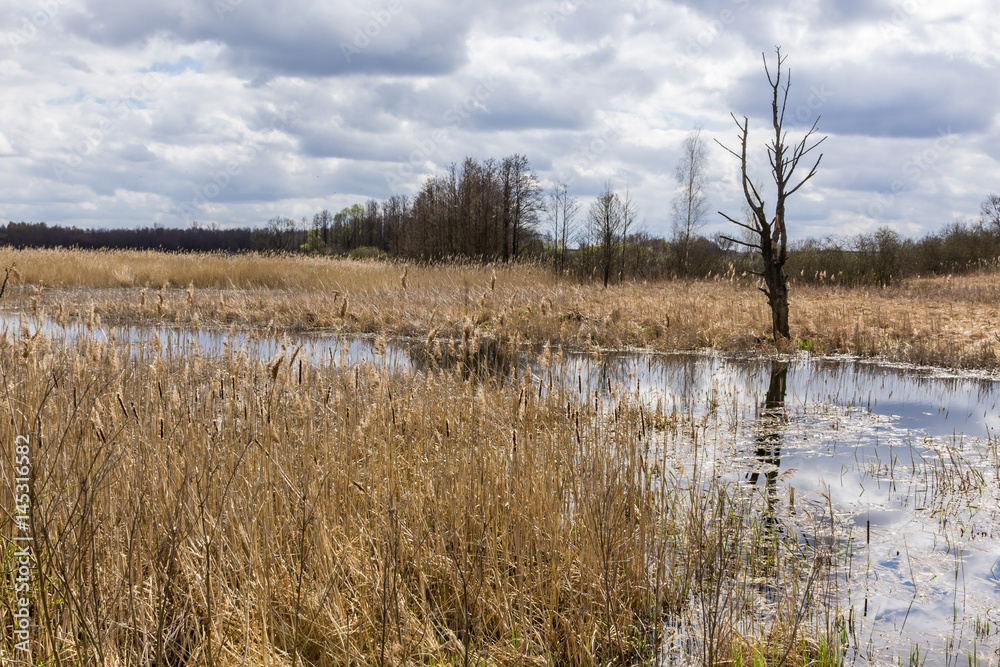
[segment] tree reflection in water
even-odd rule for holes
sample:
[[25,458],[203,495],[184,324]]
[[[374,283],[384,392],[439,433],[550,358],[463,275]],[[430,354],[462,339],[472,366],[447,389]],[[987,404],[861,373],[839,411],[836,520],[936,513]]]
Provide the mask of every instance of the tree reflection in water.
[[770,374],[770,379],[763,408],[754,427],[759,431],[755,438],[756,446],[755,457],[757,461],[756,470],[747,474],[750,485],[757,485],[763,469],[764,484],[769,496],[769,508],[774,497],[777,478],[779,473],[782,439],[785,422],[785,401],[788,366],[786,362],[773,362]]

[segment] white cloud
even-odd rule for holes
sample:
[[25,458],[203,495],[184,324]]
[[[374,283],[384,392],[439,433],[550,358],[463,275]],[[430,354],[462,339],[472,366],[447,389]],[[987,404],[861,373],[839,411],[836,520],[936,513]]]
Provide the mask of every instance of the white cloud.
[[[759,153],[767,138],[768,91],[760,54],[781,43],[793,73],[790,107],[808,125],[818,113],[826,140],[820,173],[791,205],[795,236],[841,233],[886,223],[911,234],[930,231],[958,216],[973,217],[986,193],[1000,189],[1000,95],[995,90],[999,20],[989,0],[967,0],[951,3],[793,0],[765,5],[741,0],[599,2],[575,0],[470,4],[430,0],[343,2],[221,0],[231,11],[193,0],[158,6],[106,0],[77,3],[54,1],[48,14],[0,1],[0,71],[6,91],[0,102],[0,172],[7,194],[0,216],[83,226],[185,224],[193,217],[226,225],[256,225],[277,214],[297,217],[363,200],[415,188],[423,178],[453,161],[525,152],[545,182],[567,179],[581,196],[591,195],[608,179],[631,188],[653,233],[667,234],[673,171],[685,133],[695,124],[704,124],[706,137],[731,143],[734,133],[730,112],[751,117],[751,139]],[[739,211],[733,159],[711,144],[712,210]],[[951,128],[955,140],[931,164],[917,168],[906,162],[934,150],[939,130]]]

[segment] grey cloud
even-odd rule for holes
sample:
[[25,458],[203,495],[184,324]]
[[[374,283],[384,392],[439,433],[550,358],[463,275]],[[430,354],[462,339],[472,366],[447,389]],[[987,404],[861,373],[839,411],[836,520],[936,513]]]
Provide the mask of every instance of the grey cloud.
[[[207,183],[226,182],[210,200],[221,207],[217,222],[263,222],[270,212],[289,215],[333,196],[338,203],[409,192],[425,175],[470,155],[482,159],[523,152],[545,182],[566,178],[583,199],[599,191],[610,174],[618,188],[630,183],[653,233],[669,233],[669,207],[679,138],[696,119],[728,143],[734,138],[729,109],[766,126],[770,100],[759,53],[783,41],[782,26],[793,25],[801,41],[786,44],[793,75],[789,128],[799,130],[821,113],[820,132],[830,134],[823,165],[807,196],[791,202],[798,236],[862,217],[861,210],[900,180],[903,187],[879,220],[928,228],[950,219],[951,211],[972,211],[1000,176],[1000,95],[991,84],[996,73],[935,32],[942,26],[916,12],[904,28],[919,42],[885,39],[874,57],[858,64],[836,44],[844,28],[868,29],[892,18],[893,0],[761,1],[754,0],[654,1],[541,0],[489,3],[401,0],[402,10],[376,29],[358,53],[344,50],[390,0],[266,3],[261,0],[182,0],[172,5],[127,3],[122,0],[83,0],[62,5],[58,19],[2,62],[9,92],[0,103],[19,156],[0,160],[0,176],[10,185],[8,208],[26,219],[73,220],[89,217],[107,224],[144,224],[160,216],[168,225]],[[98,149],[60,183],[50,165],[93,134],[112,111],[95,100],[123,100],[150,69],[161,73],[164,82],[131,114],[103,133]],[[933,144],[941,127],[962,137],[952,153],[914,177],[904,162]],[[729,180],[734,164],[713,164],[712,208],[739,212],[739,194]],[[705,25],[726,16],[728,22],[685,65],[677,60]],[[589,164],[576,161],[605,131],[604,119],[619,119],[621,134],[606,142]],[[386,172],[410,164],[408,176],[390,188]],[[239,151],[238,174],[220,177],[233,153]],[[755,129],[751,138],[761,150],[768,137]],[[144,195],[126,200],[115,195],[121,188]],[[967,184],[961,193],[949,191],[957,178]],[[750,64],[746,77],[733,78],[744,64]],[[476,95],[485,78],[493,90]],[[218,2],[233,10],[218,15]]]
[[119,156],[124,160],[131,162],[148,162],[156,159],[156,156],[144,145],[137,143],[131,143],[119,151]]
[[[821,130],[838,134],[910,138],[936,136],[941,132],[979,132],[989,127],[1000,96],[995,87],[983,85],[992,75],[984,67],[967,61],[932,55],[886,54],[873,62],[832,64],[825,70],[813,64],[797,66],[792,53],[786,63],[792,74],[787,116],[796,125],[809,125],[821,114]],[[770,89],[762,66],[738,82],[727,95],[730,109],[739,116],[768,120],[770,112]],[[769,62],[773,73],[774,59],[769,53]]]
[[299,145],[306,154],[315,157],[335,157],[356,160],[392,161],[399,160],[401,151],[400,141],[402,137],[398,134],[393,134],[386,138],[376,134],[352,132],[333,124],[311,124],[297,128]]
[[155,36],[164,36],[186,43],[210,41],[223,45],[222,61],[257,83],[275,76],[319,77],[383,73],[398,75],[437,74],[450,73],[466,61],[465,38],[471,22],[471,8],[464,3],[456,5],[437,0],[404,3],[400,0],[362,3],[337,2],[331,5],[304,0],[275,4],[259,0],[217,0],[212,3],[187,0],[168,5],[134,3],[121,0],[92,0],[85,9],[66,20],[73,33],[97,43],[115,47],[143,44]]
[[72,55],[66,55],[61,56],[62,60],[71,66],[75,70],[86,73],[93,73],[93,71],[86,62]]
[[[828,0],[818,3],[819,13],[818,18],[824,26],[831,26],[831,24],[847,24],[870,21],[886,20],[891,17],[895,9],[892,2],[885,0]],[[795,2],[790,6],[795,7]]]

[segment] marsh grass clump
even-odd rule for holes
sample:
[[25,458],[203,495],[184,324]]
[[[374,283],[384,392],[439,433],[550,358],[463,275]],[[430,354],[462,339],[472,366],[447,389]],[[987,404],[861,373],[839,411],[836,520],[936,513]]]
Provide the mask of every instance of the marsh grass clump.
[[[7,388],[0,442],[23,436],[31,441],[31,541],[37,562],[32,591],[32,657],[39,664],[229,665],[455,664],[656,665],[679,621],[697,611],[710,630],[700,643],[698,661],[726,662],[766,641],[785,650],[784,664],[803,663],[802,630],[776,635],[777,621],[749,623],[754,606],[739,602],[759,577],[769,577],[773,605],[807,609],[799,585],[810,573],[773,538],[743,539],[773,533],[758,517],[753,500],[698,466],[679,471],[661,438],[686,438],[685,418],[652,413],[625,387],[610,387],[609,399],[529,373],[504,383],[439,362],[423,372],[390,373],[383,365],[342,366],[287,344],[267,359],[254,339],[206,356],[192,343],[171,347],[152,336],[126,342],[97,331],[58,341],[31,331],[0,339],[0,373]],[[4,450],[2,509],[11,517],[14,479],[10,450]],[[473,335],[442,353],[441,360],[467,358]],[[0,623],[0,654],[13,655],[12,625]],[[16,560],[0,564],[2,586],[14,586]],[[1,527],[5,546],[13,545],[14,525]],[[558,355],[548,355],[549,373],[560,373]],[[771,561],[749,551],[768,545]]]

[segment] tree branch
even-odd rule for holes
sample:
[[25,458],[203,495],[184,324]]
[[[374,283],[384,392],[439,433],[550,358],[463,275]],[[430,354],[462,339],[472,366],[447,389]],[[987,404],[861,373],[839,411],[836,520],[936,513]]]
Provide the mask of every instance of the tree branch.
[[719,237],[725,240],[756,250],[760,251],[760,246],[755,244],[748,243],[744,241],[740,240],[724,235],[720,234]]
[[736,220],[721,211],[717,212],[732,223],[755,233],[760,234],[760,230],[754,227],[752,227]]

